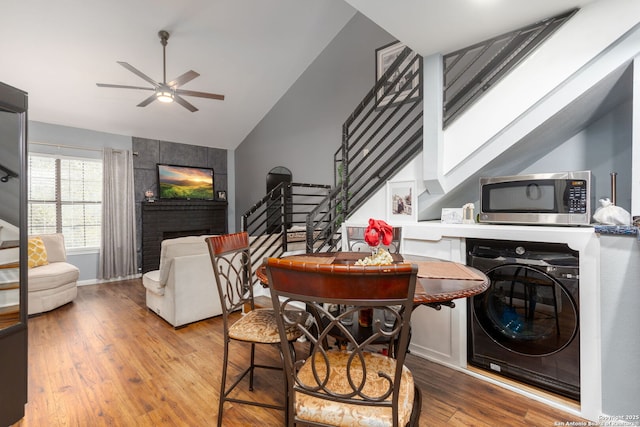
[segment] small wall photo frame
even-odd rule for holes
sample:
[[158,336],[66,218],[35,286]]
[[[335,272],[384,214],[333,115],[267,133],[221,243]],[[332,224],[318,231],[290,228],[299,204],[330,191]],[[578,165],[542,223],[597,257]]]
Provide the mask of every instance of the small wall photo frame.
[[[376,49],[376,83],[384,73],[391,65],[406,46],[406,45],[397,41]],[[378,103],[378,107],[382,107],[389,103],[400,90],[406,82],[403,78],[399,83],[385,95],[384,94],[389,86],[388,84],[381,88],[376,95]],[[411,70],[416,76],[397,97],[394,102],[396,103],[404,101],[414,88],[420,84],[420,77],[418,74],[419,62],[415,61],[412,65]],[[412,61],[417,53],[413,52],[407,56],[399,68],[394,74],[390,76],[389,81],[395,81],[406,65]],[[411,98],[418,98],[420,95],[419,90],[414,92]]]
[[386,200],[387,220],[394,223],[403,222],[417,222],[417,208],[416,181],[412,181],[407,181],[387,182]]
[[216,199],[222,201],[226,201],[227,199],[226,191],[217,191],[216,194]]

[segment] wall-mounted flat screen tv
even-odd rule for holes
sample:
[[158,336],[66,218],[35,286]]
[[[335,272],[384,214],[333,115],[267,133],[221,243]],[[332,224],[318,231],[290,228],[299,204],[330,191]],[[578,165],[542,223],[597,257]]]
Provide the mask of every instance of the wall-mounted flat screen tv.
[[159,199],[189,199],[210,200],[214,200],[214,172],[212,168],[182,166],[163,164],[157,164],[159,193],[158,191]]

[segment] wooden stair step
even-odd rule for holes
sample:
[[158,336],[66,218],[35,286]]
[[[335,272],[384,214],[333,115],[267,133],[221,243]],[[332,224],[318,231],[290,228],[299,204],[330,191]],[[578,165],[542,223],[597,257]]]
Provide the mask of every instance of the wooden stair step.
[[19,282],[9,282],[5,283],[0,283],[0,291],[10,290],[19,289]]
[[20,264],[19,262],[9,262],[11,263],[0,264],[0,269],[8,269],[17,268],[21,265]]
[[19,313],[20,308],[19,304],[15,304],[10,306],[0,307],[0,316],[9,315]]
[[9,249],[19,247],[19,240],[8,240],[4,241],[1,241],[0,244],[0,250],[5,249]]

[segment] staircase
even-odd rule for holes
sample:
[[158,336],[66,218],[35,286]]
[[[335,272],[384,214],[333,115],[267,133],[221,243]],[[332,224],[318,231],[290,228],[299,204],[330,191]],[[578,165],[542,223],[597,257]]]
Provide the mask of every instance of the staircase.
[[[252,260],[261,260],[266,257],[279,257],[286,253],[307,252],[307,247],[312,248],[319,242],[323,242],[326,238],[321,238],[318,232],[307,232],[306,224],[309,213],[326,200],[331,191],[330,186],[324,185],[300,183],[292,183],[288,185],[283,182],[278,185],[242,215],[241,220],[242,230],[249,232]],[[254,271],[261,265],[255,261],[252,265],[252,277],[255,285],[258,281]]]
[[[350,214],[361,206],[372,194],[381,189],[392,176],[416,156],[422,149],[422,58],[405,46],[392,63],[343,124],[342,144],[334,156],[334,188],[309,184],[291,184],[290,188],[278,186],[242,215],[242,229],[252,236],[268,234],[273,237],[256,244],[252,249],[267,256],[277,256],[292,249],[313,252],[342,250],[340,225]],[[304,247],[293,245],[290,237],[292,229],[297,232],[301,228],[305,234]],[[303,189],[323,190],[319,193],[299,192]],[[269,204],[279,206],[280,209],[268,209]]]
[[[423,155],[423,177],[415,177],[425,183],[427,190],[419,196],[419,220],[439,218],[441,206],[456,206],[477,198],[477,180],[480,175],[517,173],[533,161],[551,150],[600,112],[596,108],[625,73],[625,67],[638,53],[640,5],[615,1],[619,10],[612,12],[599,2],[583,10],[569,12],[491,41],[484,46],[476,45],[462,51],[472,57],[478,52],[494,52],[470,78],[458,78],[456,68],[462,61],[456,56],[433,55],[424,59],[407,49],[400,54],[343,125],[343,142],[334,156],[334,186],[307,215],[305,223],[306,251],[331,251],[341,249],[340,227],[343,221],[355,212],[390,179],[422,151]],[[584,34],[584,28],[595,28],[604,24],[610,31],[577,40],[576,34]],[[554,61],[561,54],[566,55],[571,50],[570,60]],[[524,58],[537,45],[536,55]],[[620,17],[622,9],[628,9],[628,16]],[[551,35],[561,24],[563,30]],[[423,101],[423,91],[430,94]],[[552,127],[555,132],[543,132]]]
[[20,285],[19,240],[19,235],[18,228],[4,221],[0,220],[0,329],[10,326],[20,321],[19,289]]

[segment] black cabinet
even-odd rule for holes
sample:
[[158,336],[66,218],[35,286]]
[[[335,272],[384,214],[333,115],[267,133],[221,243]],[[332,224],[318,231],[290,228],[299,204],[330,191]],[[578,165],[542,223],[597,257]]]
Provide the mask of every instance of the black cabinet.
[[0,426],[12,425],[24,417],[24,410],[27,399],[27,272],[26,172],[27,93],[0,82]]

